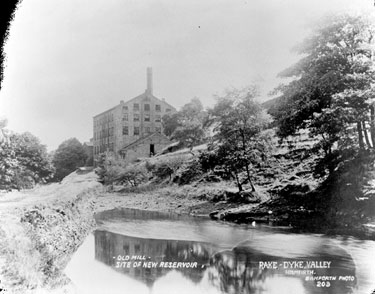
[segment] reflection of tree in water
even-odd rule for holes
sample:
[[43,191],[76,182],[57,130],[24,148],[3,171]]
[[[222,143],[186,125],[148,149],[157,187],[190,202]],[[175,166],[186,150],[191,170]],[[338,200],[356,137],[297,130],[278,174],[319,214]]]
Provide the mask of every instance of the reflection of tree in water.
[[212,284],[225,293],[262,293],[266,277],[274,275],[272,271],[265,269],[260,269],[257,261],[276,260],[276,259],[260,253],[255,250],[249,251],[247,252],[243,250],[234,248],[234,249],[217,253],[210,259],[210,266],[208,270],[208,278]]
[[[279,264],[284,262],[301,261],[305,262],[310,261],[331,261],[330,268],[314,269],[314,276],[344,276],[355,276],[355,265],[350,254],[340,247],[324,240],[313,244],[305,243],[300,244],[303,248],[299,253],[285,257],[283,253],[288,245],[276,246],[265,246],[260,243],[252,244],[251,241],[229,250],[216,253],[218,247],[207,243],[188,241],[151,239],[131,237],[104,231],[95,231],[95,258],[110,266],[115,270],[142,281],[151,287],[157,279],[172,270],[177,270],[190,280],[199,283],[203,277],[209,281],[212,286],[224,293],[237,293],[248,294],[269,293],[278,289],[284,290],[289,288],[300,289],[302,293],[312,293],[347,294],[355,292],[356,281],[330,281],[330,287],[318,287],[318,281],[306,281],[303,274],[290,275],[285,273],[287,269],[281,267],[277,270],[259,268],[259,261],[275,261]],[[123,256],[146,256],[148,262],[198,262],[198,268],[181,268],[177,269],[163,268],[125,267],[115,268],[118,255]],[[291,248],[297,244],[290,244]],[[302,254],[306,256],[297,257]],[[201,267],[208,264],[208,267]]]
[[[329,281],[331,286],[327,287],[326,281],[324,286],[317,287],[319,281],[304,281],[304,285],[306,289],[312,293],[343,294],[356,293],[355,289],[357,284],[356,277],[356,267],[351,255],[345,250],[341,247],[337,246],[330,246],[327,244],[323,244],[316,253],[314,260],[321,261],[331,261],[331,266],[328,268],[316,269],[315,272],[314,277],[323,276],[334,276],[338,277],[336,281]],[[339,276],[352,276],[355,278],[354,281],[343,281],[338,280]]]
[[[232,250],[223,251],[216,254],[211,258],[209,267],[207,270],[207,276],[210,282],[224,293],[232,294],[236,293],[249,294],[268,293],[267,289],[269,285],[273,284],[273,288],[282,287],[299,288],[296,286],[302,286],[305,293],[313,293],[346,294],[353,293],[357,281],[338,281],[339,276],[355,276],[355,265],[350,254],[340,247],[324,244],[321,245],[315,253],[308,258],[304,257],[294,259],[268,255],[249,247],[237,247]],[[330,287],[318,287],[318,281],[305,281],[306,275],[286,275],[284,268],[280,267],[276,270],[272,269],[263,269],[259,268],[259,261],[277,261],[278,264],[288,261],[303,261],[304,263],[308,261],[331,261],[331,268],[313,269],[315,272],[313,276],[337,276],[337,281],[330,281]]]
[[[204,268],[201,266],[208,263],[210,257],[214,251],[214,247],[204,243],[188,241],[149,239],[139,238],[121,235],[106,231],[100,231],[98,230],[94,232],[95,238],[95,258],[100,261],[110,266],[116,270],[130,276],[143,281],[150,287],[157,279],[173,269],[160,267],[153,268],[137,267],[124,267],[116,268],[117,256],[146,256],[146,262],[197,262],[198,266],[195,268],[179,268],[174,270],[180,271],[185,276],[196,283],[200,281],[203,275]],[[130,262],[133,264],[134,260]]]

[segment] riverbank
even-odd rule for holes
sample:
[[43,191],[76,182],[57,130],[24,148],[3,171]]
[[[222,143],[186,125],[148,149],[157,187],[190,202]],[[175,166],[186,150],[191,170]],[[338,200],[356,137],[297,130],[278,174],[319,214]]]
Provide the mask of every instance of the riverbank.
[[[375,240],[375,219],[367,217],[359,210],[350,209],[337,211],[333,214],[327,215],[324,210],[317,210],[308,206],[310,201],[315,206],[316,196],[311,193],[303,196],[291,193],[288,197],[270,197],[261,191],[254,193],[256,196],[251,199],[240,199],[236,187],[230,187],[230,183],[206,183],[202,185],[188,185],[180,186],[171,184],[163,187],[148,185],[132,189],[126,189],[114,192],[106,192],[98,196],[94,201],[94,211],[98,212],[118,208],[129,208],[154,211],[171,212],[179,214],[188,214],[194,216],[200,216],[209,217],[214,220],[220,220],[239,224],[244,223],[254,223],[278,226],[288,226],[295,232],[313,233],[331,235],[345,235],[364,239]],[[245,193],[252,195],[249,191]]]
[[[94,213],[115,208],[133,208],[147,210],[179,213],[200,216],[207,216],[214,210],[221,210],[243,206],[244,204],[237,201],[232,201],[231,195],[236,195],[235,188],[227,187],[227,183],[214,183],[197,186],[191,185],[147,185],[131,189],[125,189],[115,192],[106,192],[104,187],[97,181],[97,177],[93,172],[85,174],[73,173],[67,177],[60,183],[37,187],[31,190],[17,191],[0,195],[0,236],[2,241],[0,245],[0,288],[10,293],[75,293],[75,289],[63,272],[64,268],[71,257],[89,233],[95,229]],[[248,206],[255,205],[248,202]],[[257,197],[256,202],[261,201]]]
[[[0,288],[8,293],[76,293],[75,289],[63,272],[68,261],[90,232],[95,229],[94,213],[115,208],[134,208],[149,210],[167,211],[195,215],[206,215],[215,208],[223,209],[229,207],[227,202],[214,203],[207,200],[211,197],[215,197],[224,189],[222,185],[213,185],[203,188],[199,188],[191,186],[177,187],[168,186],[155,188],[154,186],[140,187],[135,191],[123,191],[115,193],[108,193],[98,181],[94,172],[84,174],[72,173],[61,182],[35,188],[31,190],[17,191],[0,195],[0,237],[2,241],[0,245]],[[233,203],[230,207],[237,207],[239,204]]]
[[255,199],[253,203],[244,204],[243,202],[231,200],[229,195],[236,195],[236,188],[230,187],[224,183],[211,183],[203,186],[183,185],[185,186],[171,185],[160,186],[152,185],[147,185],[131,189],[124,189],[112,192],[105,192],[97,197],[94,201],[94,210],[97,212],[108,210],[115,208],[130,208],[154,211],[173,212],[179,214],[189,214],[193,216],[209,216],[210,212],[238,208],[253,207],[262,199]]
[[[281,198],[270,198],[260,190],[256,193],[246,192],[240,194],[236,192],[236,188],[228,182],[205,183],[181,185],[171,183],[158,185],[152,184],[131,188],[122,188],[109,192],[98,182],[95,174],[91,172],[86,174],[73,173],[60,184],[53,184],[22,192],[15,192],[0,196],[0,236],[2,241],[0,245],[0,288],[5,289],[10,293],[75,293],[74,287],[62,272],[73,254],[96,225],[93,217],[95,213],[116,208],[131,208],[154,211],[170,212],[215,218],[233,222],[264,222],[277,224],[281,221],[289,221],[294,218],[295,222],[307,221],[302,216],[309,215],[309,211],[300,207],[291,209],[288,203],[281,203]],[[349,231],[348,234],[357,235]]]
[[73,254],[87,236],[96,227],[93,218],[93,199],[104,190],[98,182],[95,173],[79,174],[73,173],[60,183],[51,184],[26,191],[9,193],[0,196],[0,236],[1,240],[0,247],[0,288],[7,293],[73,293],[72,286],[63,273],[63,269]]

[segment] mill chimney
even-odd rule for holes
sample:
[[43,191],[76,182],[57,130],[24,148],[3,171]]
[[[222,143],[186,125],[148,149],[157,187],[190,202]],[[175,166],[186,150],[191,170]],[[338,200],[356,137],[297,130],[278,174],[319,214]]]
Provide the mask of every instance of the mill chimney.
[[147,88],[146,92],[152,95],[153,93],[153,78],[152,69],[153,68],[149,67],[147,69]]

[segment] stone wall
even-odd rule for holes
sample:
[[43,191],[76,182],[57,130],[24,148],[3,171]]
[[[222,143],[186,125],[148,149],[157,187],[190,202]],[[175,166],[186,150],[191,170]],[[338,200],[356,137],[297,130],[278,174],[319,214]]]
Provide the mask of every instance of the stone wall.
[[132,147],[127,150],[126,149],[126,153],[125,160],[128,162],[132,162],[138,158],[151,157],[150,150],[150,145],[153,144],[154,146],[154,154],[156,154],[162,151],[162,149],[169,145],[172,142],[164,136],[160,135],[158,137],[156,133],[155,135],[148,138],[143,141],[139,144]]

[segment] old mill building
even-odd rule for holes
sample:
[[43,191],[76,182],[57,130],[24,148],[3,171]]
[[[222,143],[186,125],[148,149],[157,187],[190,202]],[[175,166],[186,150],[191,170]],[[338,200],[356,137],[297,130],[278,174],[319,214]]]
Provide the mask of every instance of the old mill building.
[[93,128],[94,134],[93,138],[94,156],[96,159],[99,154],[106,152],[111,152],[117,157],[121,157],[129,162],[141,157],[149,157],[159,152],[172,142],[163,134],[162,119],[163,115],[175,112],[175,108],[169,104],[163,99],[156,98],[153,94],[153,85],[152,68],[147,68],[147,88],[144,93],[131,99],[126,102],[122,101],[114,107],[93,117]]

